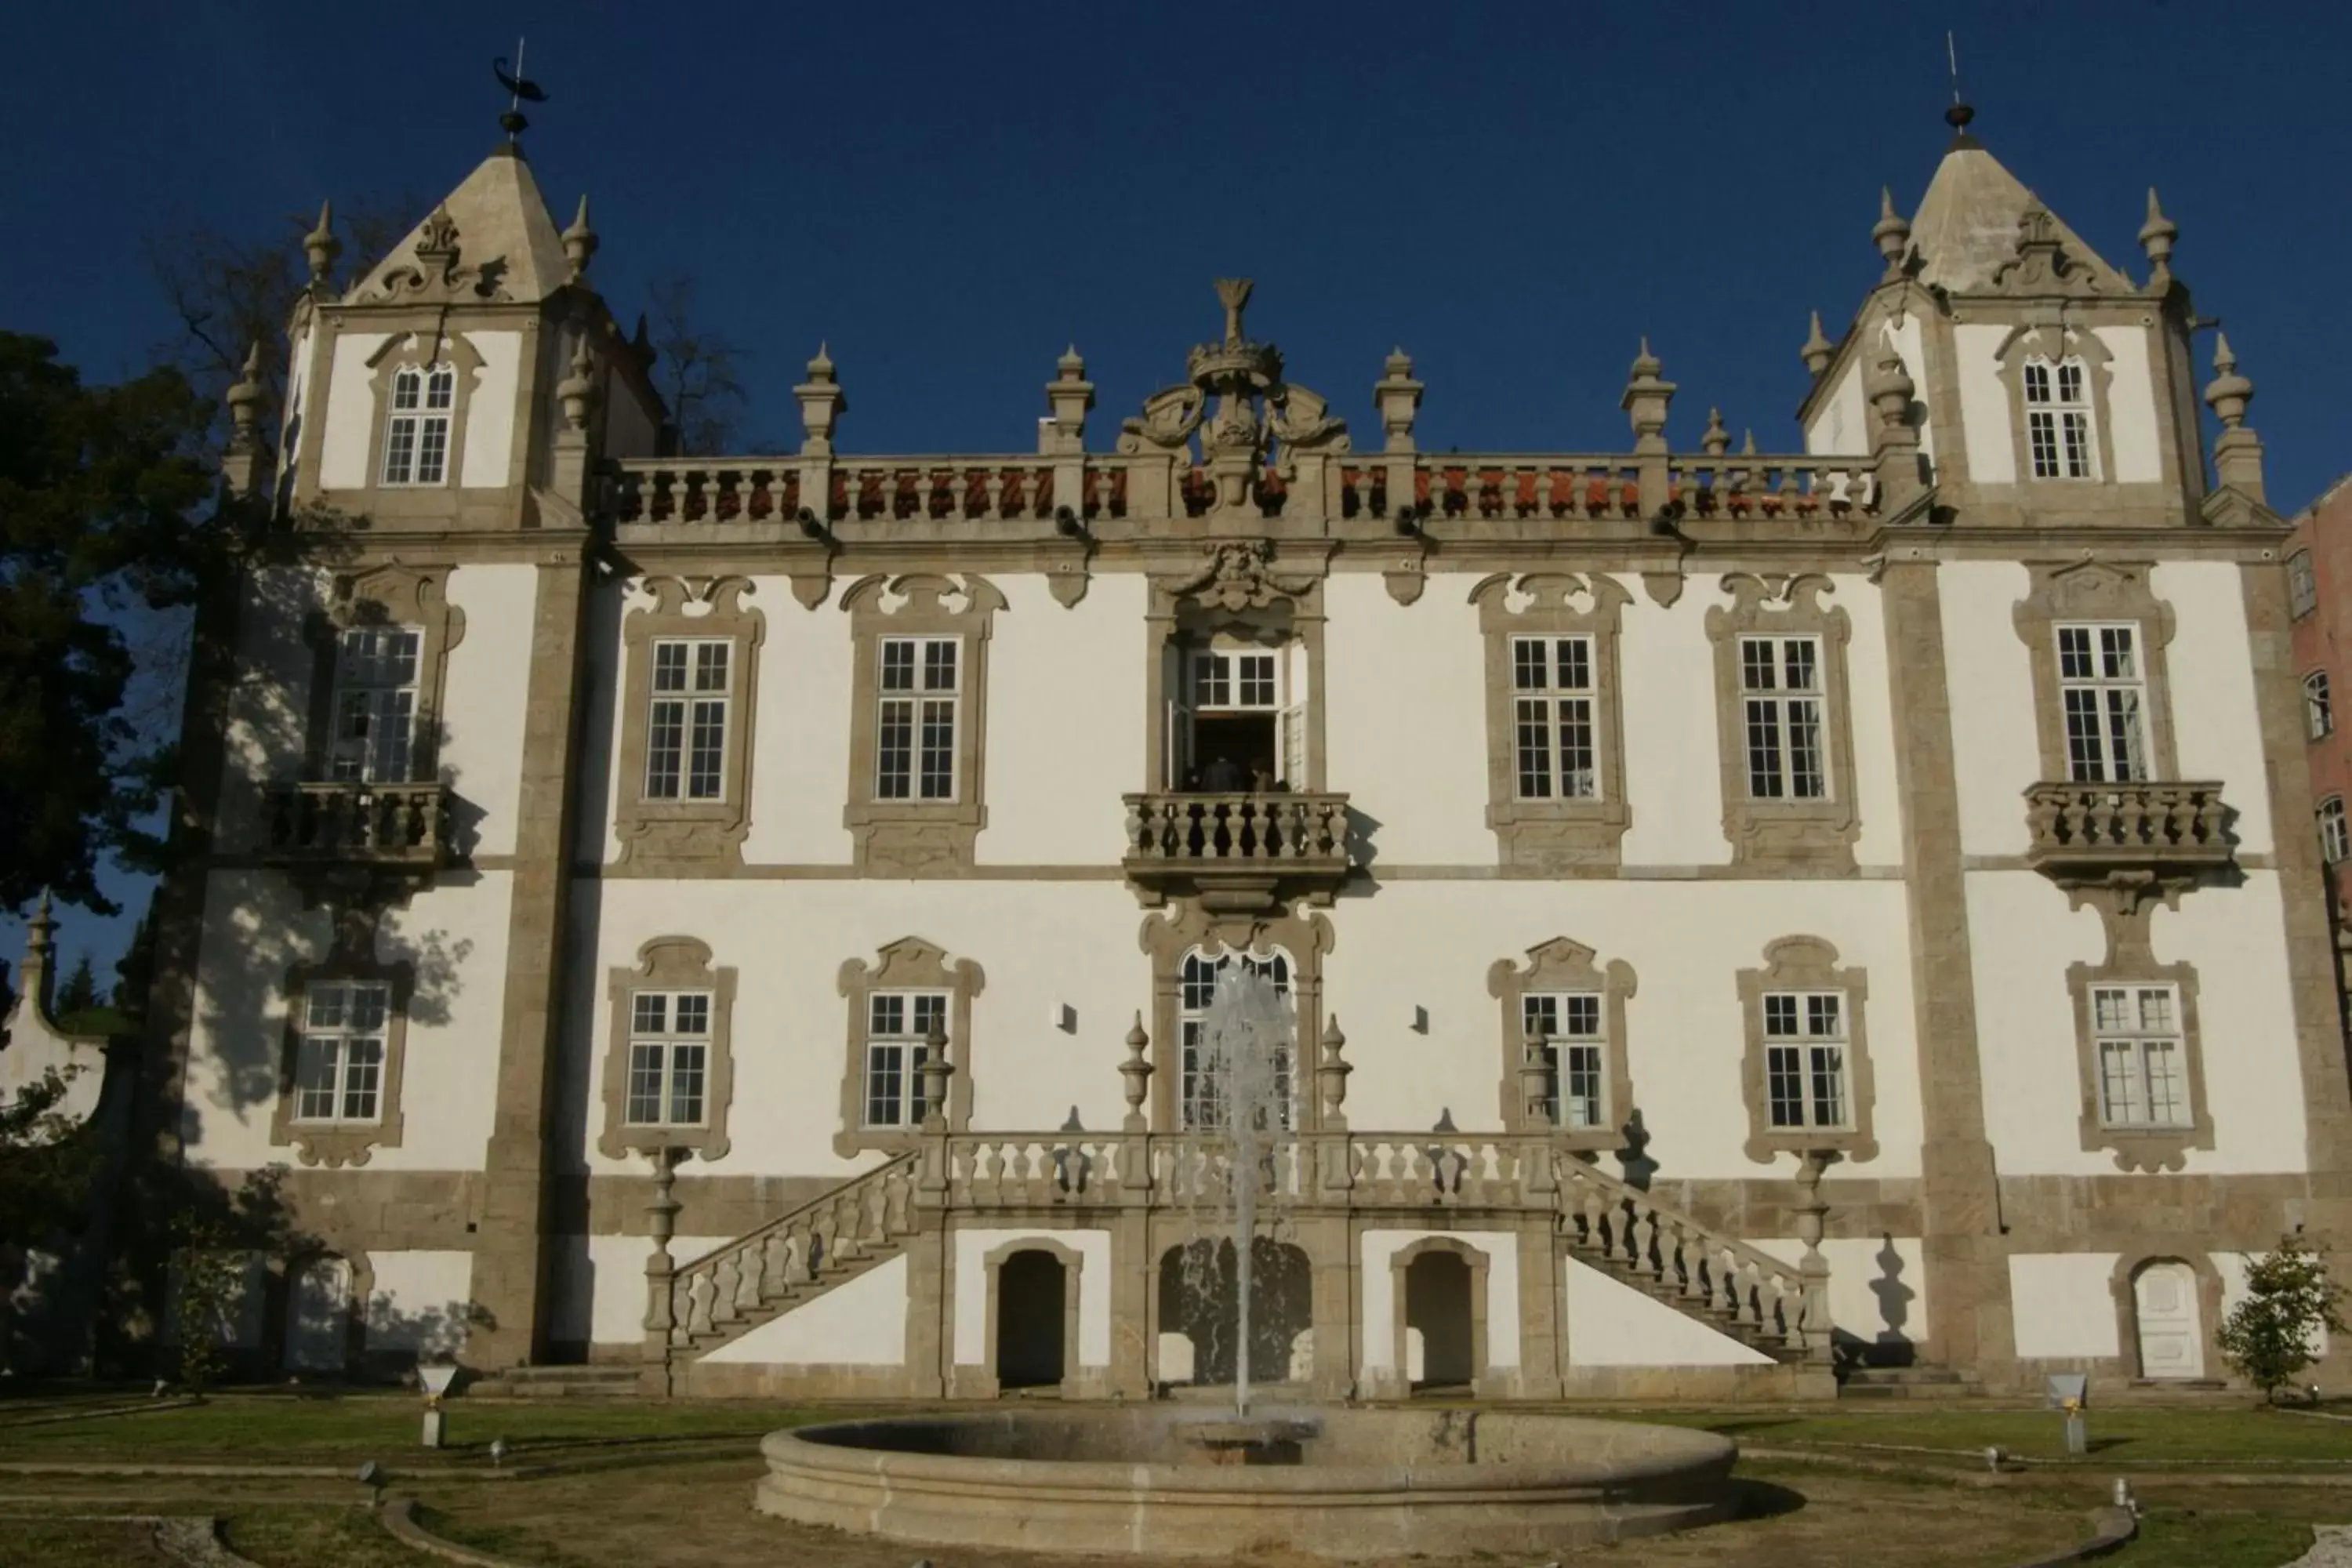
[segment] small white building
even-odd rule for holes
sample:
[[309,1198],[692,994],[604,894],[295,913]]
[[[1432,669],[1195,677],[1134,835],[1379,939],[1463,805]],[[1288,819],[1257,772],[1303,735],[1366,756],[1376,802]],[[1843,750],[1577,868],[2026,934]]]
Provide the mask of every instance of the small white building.
[[1835,342],[1814,325],[1800,452],[1735,451],[1721,424],[1670,442],[1671,384],[1645,344],[1623,391],[1632,448],[1597,455],[1422,452],[1412,362],[1297,367],[1318,381],[1367,373],[1375,418],[1352,429],[1244,323],[1248,285],[1220,282],[1223,325],[1111,439],[1075,351],[1055,365],[1035,454],[863,456],[840,449],[845,376],[821,353],[797,391],[806,438],[786,455],[669,457],[646,363],[591,285],[587,213],[559,232],[519,151],[490,156],[393,253],[345,281],[322,224],[278,440],[245,417],[231,477],[285,518],[278,549],[203,618],[181,826],[197,868],[166,889],[152,1047],[182,1159],[232,1182],[275,1163],[310,1251],[292,1269],[266,1352],[300,1368],[454,1347],[482,1370],[605,1363],[656,1390],[940,1396],[1030,1384],[1124,1396],[1229,1375],[1236,1335],[1214,1241],[1229,1178],[1192,1034],[1221,966],[1270,973],[1297,1014],[1287,1139],[1267,1169],[1253,1363],[1319,1395],[1469,1384],[1486,1396],[1823,1394],[1838,1368],[1916,1365],[2018,1386],[2066,1368],[2108,1379],[2220,1376],[2212,1336],[2247,1256],[2289,1233],[2351,1235],[2352,1128],[2279,555],[2242,379],[2221,346],[2213,472],[2200,447],[2190,303],[2151,194],[2140,280],[2097,256],[1961,128],[1909,222],[1888,206],[1874,232],[1884,272]]

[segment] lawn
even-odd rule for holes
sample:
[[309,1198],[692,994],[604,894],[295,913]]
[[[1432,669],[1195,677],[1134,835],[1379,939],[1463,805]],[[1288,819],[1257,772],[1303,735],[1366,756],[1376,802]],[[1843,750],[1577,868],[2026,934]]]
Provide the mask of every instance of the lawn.
[[[2086,1413],[2089,1455],[2079,1462],[2095,1468],[2157,1467],[2344,1467],[2352,1484],[2352,1423],[2249,1406],[2242,1409],[2131,1407]],[[1927,1407],[1881,1411],[1649,1412],[1637,1418],[1717,1430],[1748,1446],[1852,1450],[1870,1447],[1943,1450],[1955,1461],[1976,1466],[1984,1448],[1996,1445],[2024,1459],[2066,1462],[2062,1415],[2047,1411]]]

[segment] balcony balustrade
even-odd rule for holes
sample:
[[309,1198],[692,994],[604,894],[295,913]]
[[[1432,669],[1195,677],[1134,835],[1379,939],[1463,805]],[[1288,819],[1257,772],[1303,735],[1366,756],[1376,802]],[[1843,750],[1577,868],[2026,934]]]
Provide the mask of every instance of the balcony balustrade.
[[2031,785],[2026,792],[2031,837],[2026,858],[2029,865],[2061,882],[2101,881],[2118,872],[2193,876],[2226,868],[2231,861],[2235,842],[2227,826],[2232,813],[2223,802],[2219,782],[2043,783]]
[[1129,881],[1155,899],[1197,895],[1211,910],[1269,908],[1286,897],[1307,896],[1327,903],[1350,871],[1347,795],[1325,793],[1232,793],[1165,792],[1126,795],[1127,830],[1123,866]]
[[292,868],[344,868],[427,877],[449,859],[452,791],[440,782],[388,784],[345,781],[278,785],[266,796],[264,859],[271,865]]

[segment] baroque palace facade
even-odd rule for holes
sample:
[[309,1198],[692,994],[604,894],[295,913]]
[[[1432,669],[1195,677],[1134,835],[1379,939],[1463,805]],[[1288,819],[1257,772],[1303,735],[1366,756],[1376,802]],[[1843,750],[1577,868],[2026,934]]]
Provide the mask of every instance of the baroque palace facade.
[[1247,283],[1219,283],[1223,330],[1108,439],[1075,350],[1054,367],[1034,455],[856,456],[838,448],[846,379],[821,352],[797,391],[805,439],[784,457],[669,457],[648,363],[592,287],[588,210],[559,230],[519,149],[491,155],[391,254],[346,279],[321,217],[277,440],[242,384],[229,480],[284,517],[277,545],[201,623],[180,829],[199,867],[168,888],[147,1090],[178,1157],[231,1181],[277,1164],[302,1249],[254,1261],[244,1342],[288,1369],[351,1369],[449,1352],[488,1373],[686,1391],[971,1396],[1024,1385],[1129,1397],[1230,1374],[1230,1182],[1197,1030],[1222,966],[1271,974],[1297,1014],[1286,1136],[1268,1163],[1253,1362],[1314,1394],[1813,1394],[1906,1364],[2017,1386],[2065,1368],[2107,1379],[2219,1376],[2213,1333],[2250,1254],[2289,1234],[2346,1236],[2352,1136],[2277,519],[2226,343],[2204,395],[2222,427],[2209,475],[2174,229],[2149,197],[2144,281],[2101,259],[1961,128],[1909,221],[1883,205],[1880,277],[1836,342],[1813,325],[1800,453],[1667,439],[1673,387],[1645,343],[1623,389],[1629,452],[1436,456],[1414,441],[1423,384],[1391,353],[1353,431],[1244,325]]

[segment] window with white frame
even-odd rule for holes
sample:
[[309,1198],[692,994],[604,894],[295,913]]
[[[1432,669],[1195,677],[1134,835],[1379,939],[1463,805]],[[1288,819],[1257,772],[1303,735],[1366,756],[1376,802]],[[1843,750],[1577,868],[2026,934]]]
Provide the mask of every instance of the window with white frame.
[[1756,799],[1823,799],[1829,791],[1820,641],[1812,637],[1742,637],[1739,647],[1749,795]]
[[1769,1124],[1775,1129],[1841,1129],[1848,1124],[1846,997],[1841,992],[1767,992],[1762,998]]
[[2328,677],[2325,671],[2315,671],[2304,678],[2303,686],[2308,738],[2315,741],[2326,737],[2333,731],[2332,697]]
[[961,639],[957,637],[884,637],[878,644],[879,667],[876,787],[877,799],[953,802],[957,795],[956,742],[961,687]]
[[[1246,973],[1269,978],[1285,1001],[1292,1001],[1292,966],[1288,955],[1277,948],[1263,954],[1227,952],[1213,957],[1197,948],[1185,955],[1180,975],[1179,1015],[1181,1058],[1180,1109],[1183,1128],[1214,1130],[1226,1125],[1229,1113],[1216,1068],[1206,1048],[1203,1027],[1219,974],[1237,963]],[[1278,1047],[1273,1071],[1277,1118],[1284,1131],[1293,1126],[1292,1093],[1294,1078],[1291,1047]]]
[[331,779],[388,783],[409,782],[423,632],[413,626],[382,626],[347,628],[341,635],[337,648],[331,740],[327,761]]
[[2145,688],[2138,649],[2138,628],[2131,625],[2062,625],[2056,627],[2059,681],[2071,778],[2076,782],[2130,782],[2149,777],[2144,737]]
[[383,983],[318,981],[305,986],[303,1026],[298,1046],[293,1119],[297,1122],[377,1122],[380,1119],[390,987]]
[[694,1127],[704,1124],[711,1035],[711,993],[700,991],[638,991],[632,995],[628,1085],[624,1119],[626,1125]]
[[1273,652],[1204,649],[1196,651],[1193,660],[1193,698],[1196,710],[1265,711],[1279,708],[1278,657]]
[[1579,992],[1522,994],[1524,1036],[1540,1050],[1547,1068],[1545,1116],[1554,1125],[1581,1130],[1605,1127],[1608,1105],[1601,993]]
[[935,1028],[945,1032],[950,994],[943,991],[889,991],[873,993],[868,996],[866,1060],[865,1124],[870,1128],[914,1128],[921,1124],[927,1112],[920,1068],[929,1056],[928,1037]]
[[2302,550],[2290,554],[2286,562],[2292,616],[2298,620],[2316,608],[2316,588],[2314,563],[2309,550]]
[[2177,1127],[2189,1125],[2191,1117],[2178,992],[2170,984],[2097,986],[2091,992],[2094,1042],[2098,1064],[2101,1120],[2107,1127]]
[[452,365],[438,364],[428,367],[403,366],[394,373],[383,449],[383,483],[386,485],[439,485],[446,481],[456,378]]
[[2080,358],[2069,357],[2055,363],[2037,356],[2025,361],[2022,373],[2028,434],[2033,474],[2036,479],[2083,479],[2094,477],[2091,408],[2086,391],[2084,363]]
[[2341,796],[2330,796],[2321,802],[2316,813],[2325,860],[2332,866],[2352,857],[2352,826],[2348,826],[2345,805]]
[[1512,638],[1516,793],[1520,800],[1592,799],[1598,795],[1594,684],[1591,639],[1585,637],[1520,637]]
[[653,800],[717,801],[724,798],[734,644],[724,639],[659,639],[653,643],[644,799]]

